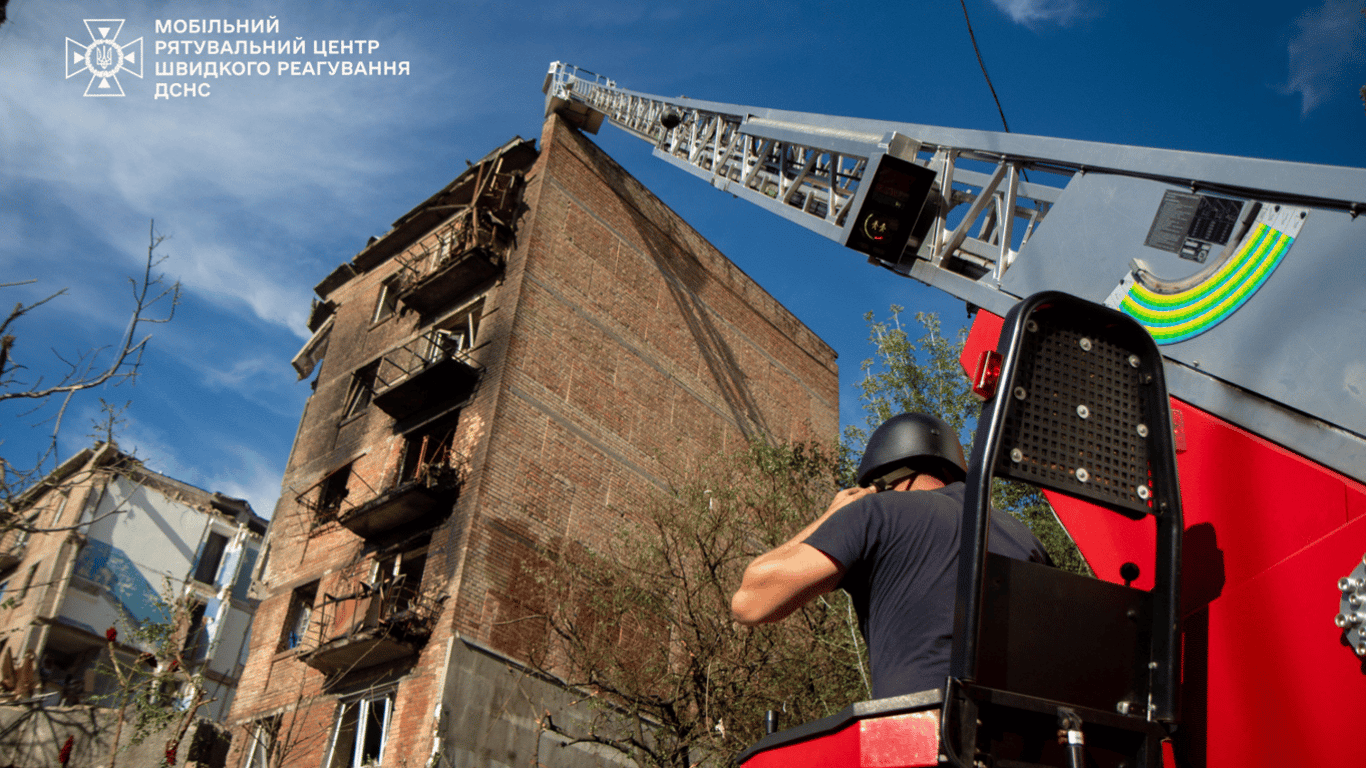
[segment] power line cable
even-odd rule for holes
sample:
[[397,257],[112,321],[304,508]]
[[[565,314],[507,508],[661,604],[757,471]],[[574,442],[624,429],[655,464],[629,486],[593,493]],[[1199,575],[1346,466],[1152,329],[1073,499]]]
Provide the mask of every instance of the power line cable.
[[971,24],[965,0],[960,0],[970,38],[980,67],[997,107],[1005,132],[1010,132],[1001,104],[988,73]]

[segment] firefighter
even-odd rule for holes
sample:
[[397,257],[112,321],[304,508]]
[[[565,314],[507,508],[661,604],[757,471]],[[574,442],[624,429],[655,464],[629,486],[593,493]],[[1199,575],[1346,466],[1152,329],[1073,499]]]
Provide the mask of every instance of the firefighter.
[[[966,474],[963,449],[953,430],[943,421],[927,414],[907,413],[889,418],[871,435],[858,469],[858,487],[838,491],[826,511],[792,539],[753,560],[732,600],[732,616],[742,624],[751,626],[781,620],[815,597],[841,587],[851,595],[870,654],[873,698],[882,698],[942,687],[949,671]],[[1043,546],[1023,524],[1011,516],[992,509],[988,551],[1019,559],[1049,562]]]

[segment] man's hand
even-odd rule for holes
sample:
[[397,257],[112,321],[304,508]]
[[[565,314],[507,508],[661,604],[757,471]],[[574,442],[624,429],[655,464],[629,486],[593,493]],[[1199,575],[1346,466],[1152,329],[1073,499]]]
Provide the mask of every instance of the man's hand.
[[838,492],[833,499],[826,511],[818,520],[822,522],[836,511],[854,501],[865,496],[878,492],[872,485],[867,487],[857,487],[845,489]]
[[844,568],[820,551],[802,542],[837,511],[858,499],[876,492],[873,487],[845,489],[837,493],[824,513],[789,541],[755,559],[747,568],[740,587],[732,598],[732,615],[740,624],[751,625],[780,620],[814,597],[834,589],[842,577]]

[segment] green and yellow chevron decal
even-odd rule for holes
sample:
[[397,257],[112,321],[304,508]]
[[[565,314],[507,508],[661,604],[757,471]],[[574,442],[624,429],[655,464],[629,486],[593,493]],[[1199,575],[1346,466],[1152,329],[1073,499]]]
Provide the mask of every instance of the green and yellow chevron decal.
[[1291,224],[1279,215],[1274,221],[1258,220],[1248,231],[1235,253],[1222,265],[1195,285],[1170,293],[1158,292],[1135,280],[1133,275],[1126,276],[1106,303],[1137,319],[1161,346],[1187,340],[1206,332],[1230,316],[1246,303],[1267,280],[1288,252],[1299,230],[1298,221]]

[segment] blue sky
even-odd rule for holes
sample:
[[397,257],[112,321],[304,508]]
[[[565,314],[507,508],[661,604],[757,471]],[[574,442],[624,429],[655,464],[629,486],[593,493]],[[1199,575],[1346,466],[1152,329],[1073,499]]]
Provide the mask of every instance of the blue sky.
[[[36,284],[0,289],[6,307],[65,288],[69,291],[20,326],[14,356],[33,375],[51,370],[56,357],[110,343],[122,330],[129,306],[126,278],[140,268],[151,218],[165,236],[163,270],[185,288],[175,321],[156,327],[139,382],[80,400],[67,415],[60,451],[66,456],[86,444],[99,399],[131,401],[120,441],[156,469],[202,487],[248,498],[260,513],[270,514],[307,390],[288,364],[305,339],[312,285],[465,168],[465,164],[514,136],[538,137],[544,103],[539,89],[549,61],[563,60],[607,75],[637,91],[820,113],[992,130],[1001,126],[956,1],[852,3],[804,2],[369,2],[48,2],[11,0],[0,34],[0,282],[36,279]],[[1366,166],[1366,116],[1356,91],[1366,82],[1366,25],[1358,2],[1120,3],[1095,0],[968,0],[973,28],[1012,130],[1020,133],[1339,165]],[[966,319],[961,302],[879,269],[804,230],[731,198],[649,156],[649,146],[605,126],[597,142],[838,350],[845,422],[861,418],[851,386],[868,351],[863,314],[897,305],[938,311],[951,328]],[[84,18],[126,19],[116,43],[143,38],[144,76],[118,75],[124,98],[84,98],[89,74],[66,77],[66,38],[89,43]],[[410,75],[372,77],[276,75],[279,60],[315,61],[314,40],[378,40],[365,60],[409,62]],[[302,56],[185,56],[156,51],[157,40],[303,40]],[[31,426],[45,415],[0,406],[0,457],[27,464],[47,425]],[[154,65],[176,61],[269,61],[271,75],[211,79],[158,77]],[[279,34],[157,34],[157,20],[278,19]],[[208,97],[154,99],[156,83],[209,82]]]

